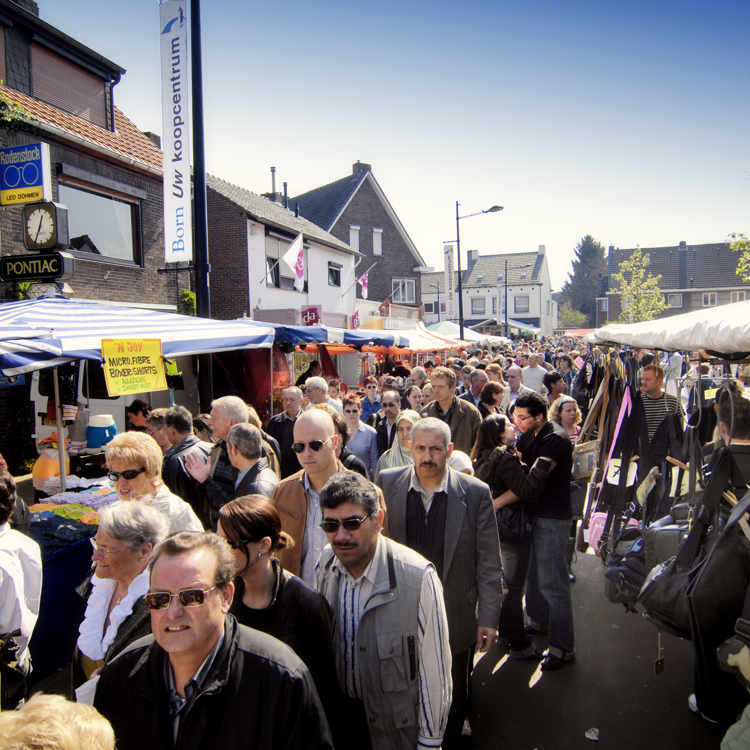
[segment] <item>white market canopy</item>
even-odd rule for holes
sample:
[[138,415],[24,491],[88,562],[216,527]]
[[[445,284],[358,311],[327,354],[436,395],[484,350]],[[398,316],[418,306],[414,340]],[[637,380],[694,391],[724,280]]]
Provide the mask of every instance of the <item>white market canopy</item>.
[[[485,334],[476,331],[468,327],[464,326],[464,331],[463,340],[467,342],[474,343],[496,345],[503,345],[509,343],[510,340],[504,337]],[[452,321],[445,320],[428,326],[426,330],[453,339],[459,339],[460,335],[460,326]]]
[[269,327],[251,327],[237,322],[198,318],[134,307],[83,300],[71,300],[58,295],[51,295],[32,300],[0,304],[0,370],[8,377],[80,359],[101,360],[101,342],[102,338],[160,339],[164,358],[171,358],[176,356],[251,348],[270,348],[274,339],[274,330]]
[[680,315],[644,322],[629,324],[613,324],[598,329],[584,338],[588,344],[614,343],[639,348],[651,348],[666,351],[696,351],[705,350],[722,354],[733,354],[750,352],[750,300],[732,304],[702,309]]

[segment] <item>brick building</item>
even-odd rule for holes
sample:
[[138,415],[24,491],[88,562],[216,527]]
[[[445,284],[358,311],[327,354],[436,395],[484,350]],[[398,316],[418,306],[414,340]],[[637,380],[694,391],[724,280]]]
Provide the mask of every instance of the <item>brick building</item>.
[[[370,165],[358,162],[353,165],[351,175],[288,200],[292,209],[298,208],[301,215],[361,253],[363,257],[357,268],[357,275],[361,276],[373,263],[378,263],[369,276],[368,299],[381,301],[390,298],[393,303],[418,308],[421,304],[420,274],[434,269],[428,268],[375,178]],[[357,284],[357,297],[362,300],[362,290]]]
[[[650,264],[646,270],[650,276],[661,275],[659,286],[667,308],[656,317],[662,318],[710,307],[742,301],[750,298],[750,282],[744,281],[736,273],[740,254],[732,251],[729,243],[715,243],[691,246],[682,240],[677,246],[656,248],[641,248],[642,254],[649,254]],[[612,290],[612,274],[617,273],[622,262],[630,258],[635,249],[621,249],[610,246],[607,259],[609,275],[599,279],[597,294],[597,328],[619,319],[622,310],[620,294]]]

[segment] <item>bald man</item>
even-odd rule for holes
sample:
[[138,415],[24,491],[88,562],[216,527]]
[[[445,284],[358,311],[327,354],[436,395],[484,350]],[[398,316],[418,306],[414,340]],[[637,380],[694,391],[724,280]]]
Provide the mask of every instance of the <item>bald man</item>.
[[524,375],[523,370],[519,367],[513,364],[508,370],[506,376],[507,382],[509,387],[505,390],[501,404],[501,408],[504,413],[507,413],[508,409],[514,404],[516,400],[521,394],[533,392],[530,388],[526,387],[522,383]]
[[303,469],[278,484],[274,490],[272,500],[281,514],[282,527],[295,541],[294,547],[279,552],[279,557],[285,570],[299,576],[310,586],[314,586],[314,568],[320,553],[327,543],[326,535],[319,526],[322,519],[319,503],[319,493],[332,475],[345,469],[335,456],[339,438],[335,431],[332,418],[323,410],[314,409],[301,413],[294,425],[294,441],[292,446]]

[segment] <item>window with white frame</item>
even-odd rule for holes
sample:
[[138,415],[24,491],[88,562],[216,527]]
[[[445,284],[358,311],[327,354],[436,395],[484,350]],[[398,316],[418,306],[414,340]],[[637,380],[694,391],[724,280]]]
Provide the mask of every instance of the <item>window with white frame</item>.
[[738,302],[745,301],[746,297],[745,291],[736,291],[731,293],[731,302],[733,303]]
[[360,225],[350,225],[350,231],[349,244],[352,250],[359,252],[360,242]]
[[522,296],[516,296],[514,299],[514,313],[529,313],[529,301],[530,299],[528,295],[524,295]]
[[471,299],[471,309],[472,315],[484,315],[486,307],[486,301],[484,297],[477,297]]
[[682,308],[683,304],[682,293],[676,294],[669,294],[667,301],[668,307],[673,308]]
[[710,306],[717,306],[717,292],[709,292],[703,294],[703,307]]
[[382,245],[383,228],[373,228],[373,255],[382,256],[383,252]]
[[328,265],[328,282],[329,286],[341,287],[341,270],[342,266],[340,264],[329,262]]
[[416,297],[415,293],[416,283],[415,279],[400,279],[394,278],[392,281],[392,301],[396,303],[416,304]]
[[600,301],[600,309],[603,313],[608,311],[608,299],[604,299]]

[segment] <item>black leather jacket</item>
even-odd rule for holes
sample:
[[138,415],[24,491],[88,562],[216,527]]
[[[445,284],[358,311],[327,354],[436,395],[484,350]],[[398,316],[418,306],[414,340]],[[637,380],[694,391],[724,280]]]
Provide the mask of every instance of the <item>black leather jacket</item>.
[[113,725],[118,750],[223,750],[236,747],[251,747],[255,750],[274,750],[280,748],[312,750],[333,748],[330,731],[310,674],[303,662],[286,645],[266,634],[239,625],[232,615],[226,615],[224,640],[208,673],[187,713],[182,712],[177,739],[173,741],[173,724],[170,718],[165,671],[167,655],[151,636],[141,639],[104,668],[97,688],[94,705]]

